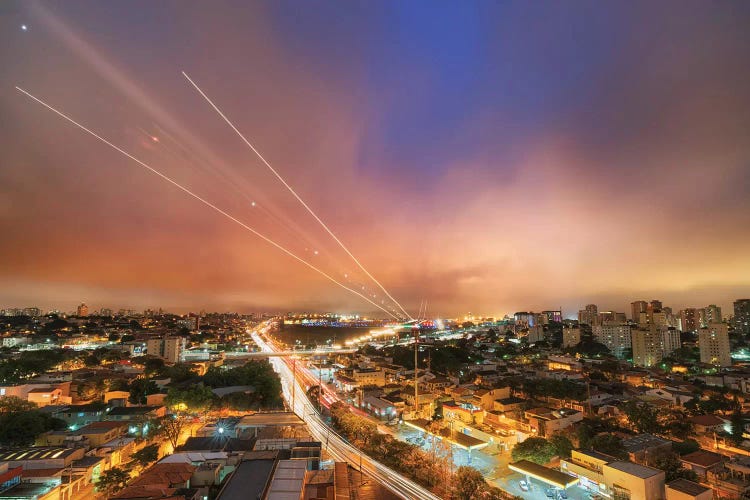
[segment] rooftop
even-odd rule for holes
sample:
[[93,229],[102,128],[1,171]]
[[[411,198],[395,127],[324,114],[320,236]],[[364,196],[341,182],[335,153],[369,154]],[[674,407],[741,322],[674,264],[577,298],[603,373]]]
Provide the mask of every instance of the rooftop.
[[572,476],[556,470],[552,469],[546,467],[527,460],[520,460],[520,461],[509,464],[509,468],[514,471],[526,474],[547,484],[555,486],[564,489],[578,482],[578,478]]
[[41,460],[58,459],[64,458],[77,451],[77,449],[60,447],[31,447],[19,449],[0,449],[0,462],[9,461]]
[[661,470],[629,462],[621,461],[617,461],[605,465],[605,467],[609,467],[642,479],[646,479],[659,474],[665,474]]
[[161,407],[159,406],[132,406],[130,407],[116,407],[112,409],[109,413],[110,416],[120,416],[139,415],[143,415],[151,412]]
[[297,415],[291,412],[269,412],[267,413],[259,413],[243,416],[237,425],[239,428],[246,427],[279,426],[299,425],[304,425],[304,421],[300,419]]
[[259,458],[257,459],[243,460],[234,471],[218,494],[217,500],[238,500],[262,498],[268,487],[274,467],[275,462],[275,458]]
[[618,460],[614,457],[594,450],[586,450],[577,449],[575,452],[592,458],[606,462],[613,462]]
[[650,448],[671,444],[669,440],[655,436],[651,434],[641,434],[624,440],[623,441],[623,446],[628,453],[635,453]]
[[710,488],[701,485],[683,478],[679,478],[671,482],[666,485],[667,489],[671,489],[677,491],[693,496],[696,496],[707,491],[710,491]]
[[723,461],[723,457],[716,453],[706,450],[699,450],[683,456],[680,459],[685,462],[706,467],[717,464]]
[[688,419],[691,422],[696,425],[707,426],[714,426],[723,425],[726,421],[715,415],[710,414],[708,415],[699,415],[693,416]]

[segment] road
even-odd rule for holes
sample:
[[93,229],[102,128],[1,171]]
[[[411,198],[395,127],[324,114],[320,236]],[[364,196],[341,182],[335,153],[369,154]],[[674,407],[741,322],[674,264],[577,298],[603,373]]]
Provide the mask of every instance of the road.
[[[312,435],[318,440],[325,445],[327,451],[335,460],[346,462],[377,480],[401,498],[412,499],[439,500],[439,497],[420,485],[365,455],[328,427],[321,418],[315,406],[308,398],[305,391],[294,378],[292,371],[283,359],[276,357],[268,359],[282,380],[283,396],[295,413],[305,421]],[[263,351],[270,352],[276,350],[272,345],[264,340],[257,332],[253,332],[252,337],[255,342]],[[292,387],[295,391],[294,403],[292,403]]]

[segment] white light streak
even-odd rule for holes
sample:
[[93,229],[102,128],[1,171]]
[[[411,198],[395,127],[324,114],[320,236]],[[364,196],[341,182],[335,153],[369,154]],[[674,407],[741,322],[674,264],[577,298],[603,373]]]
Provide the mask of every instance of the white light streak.
[[227,117],[218,107],[187,74],[183,71],[183,75],[220,116],[271,171],[287,189],[301,204],[362,270],[401,310],[409,319],[413,319],[411,316],[401,305],[372,274],[368,272],[361,262],[356,258],[344,244],[304,201],[297,193],[272,166]]
[[140,165],[202,203],[265,241],[324,277],[340,287],[356,295],[385,312],[394,318],[399,319],[386,309],[359,292],[341,283],[320,269],[288,250],[284,247],[247,225],[241,221],[159,171],[150,166],[68,116],[20,87],[16,86],[16,89],[66,120]]

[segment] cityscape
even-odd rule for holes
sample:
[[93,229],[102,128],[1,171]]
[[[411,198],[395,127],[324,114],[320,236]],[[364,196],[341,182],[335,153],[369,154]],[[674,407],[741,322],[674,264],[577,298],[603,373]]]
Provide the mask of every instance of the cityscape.
[[0,500],[518,500],[750,500],[750,92],[750,4],[743,2],[490,2],[194,1],[7,1],[0,4],[0,416]]

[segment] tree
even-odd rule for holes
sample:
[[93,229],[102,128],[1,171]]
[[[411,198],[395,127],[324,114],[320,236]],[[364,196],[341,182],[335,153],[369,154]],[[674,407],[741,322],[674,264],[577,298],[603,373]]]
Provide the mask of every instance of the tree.
[[555,455],[556,451],[553,445],[545,439],[540,437],[530,437],[524,441],[515,445],[511,453],[513,461],[528,460],[543,465],[547,463]]
[[687,439],[681,442],[675,440],[672,447],[674,452],[681,456],[689,454],[699,450],[700,446],[696,440],[692,439]]
[[733,444],[737,445],[741,444],[743,440],[744,426],[744,419],[742,415],[741,411],[738,407],[732,414],[730,421],[731,428],[730,431],[730,439]]
[[159,422],[158,433],[162,436],[168,439],[173,449],[176,449],[179,444],[179,440],[183,430],[185,428],[186,422],[185,418],[177,415],[173,415],[165,418]]
[[140,468],[144,468],[158,459],[159,445],[157,444],[151,444],[146,446],[140,450],[132,454],[131,457],[132,461]]
[[273,370],[272,366],[266,361],[251,361],[242,366],[227,370],[211,367],[203,377],[203,381],[206,386],[214,388],[233,386],[252,386],[254,390],[251,396],[253,402],[260,407],[278,407],[281,403],[281,382],[279,376]]
[[171,366],[166,366],[161,370],[160,375],[170,378],[172,383],[180,383],[199,378],[198,374],[194,372],[188,364],[182,363],[177,363]]
[[144,362],[144,368],[146,375],[151,375],[155,374],[159,372],[163,369],[165,365],[165,361],[163,359],[155,357],[147,357]]
[[591,447],[592,441],[596,434],[596,432],[592,425],[586,421],[584,421],[579,424],[575,430],[579,448],[587,449]]
[[450,491],[450,500],[473,500],[482,497],[483,493],[489,488],[483,476],[477,469],[466,466],[460,466],[456,471],[452,479],[452,487]]
[[612,434],[599,434],[591,439],[591,448],[602,453],[621,459],[627,459],[628,454],[623,445],[622,439]]
[[650,405],[638,403],[634,401],[629,401],[622,408],[627,416],[630,423],[639,433],[650,433],[652,434],[661,432],[662,427],[658,419],[658,410]]
[[29,446],[33,444],[37,436],[50,430],[60,430],[65,429],[66,425],[64,421],[52,417],[37,410],[30,411],[19,411],[3,413],[0,417],[0,445],[15,447]]
[[101,361],[96,355],[92,354],[87,356],[84,360],[84,363],[86,367],[95,367],[100,365]]
[[686,418],[684,414],[678,413],[666,423],[666,429],[671,435],[678,439],[687,439],[690,435],[692,433],[693,427],[692,423]]
[[653,462],[653,467],[663,470],[665,473],[665,482],[669,482],[681,478],[693,481],[698,481],[697,475],[693,470],[684,468],[677,455],[672,453],[671,454],[656,458]]
[[198,385],[189,387],[185,389],[181,389],[174,387],[169,389],[167,396],[165,400],[168,405],[173,406],[180,406],[184,404],[186,409],[193,412],[198,412],[203,411],[211,407],[216,397],[209,388],[202,385]]
[[123,489],[127,484],[130,479],[129,475],[125,470],[115,467],[113,467],[100,475],[96,485],[98,490],[105,492],[109,496],[113,495]]
[[565,436],[561,434],[555,434],[549,439],[549,443],[554,447],[556,455],[562,458],[568,458],[571,456],[571,452],[573,448],[571,441]]
[[159,391],[158,387],[154,381],[146,379],[140,379],[140,378],[132,381],[129,386],[129,390],[130,394],[128,399],[131,404],[146,404],[146,395],[155,394]]
[[35,410],[38,408],[37,405],[21,398],[16,396],[6,396],[1,398],[0,399],[0,414],[23,412]]

